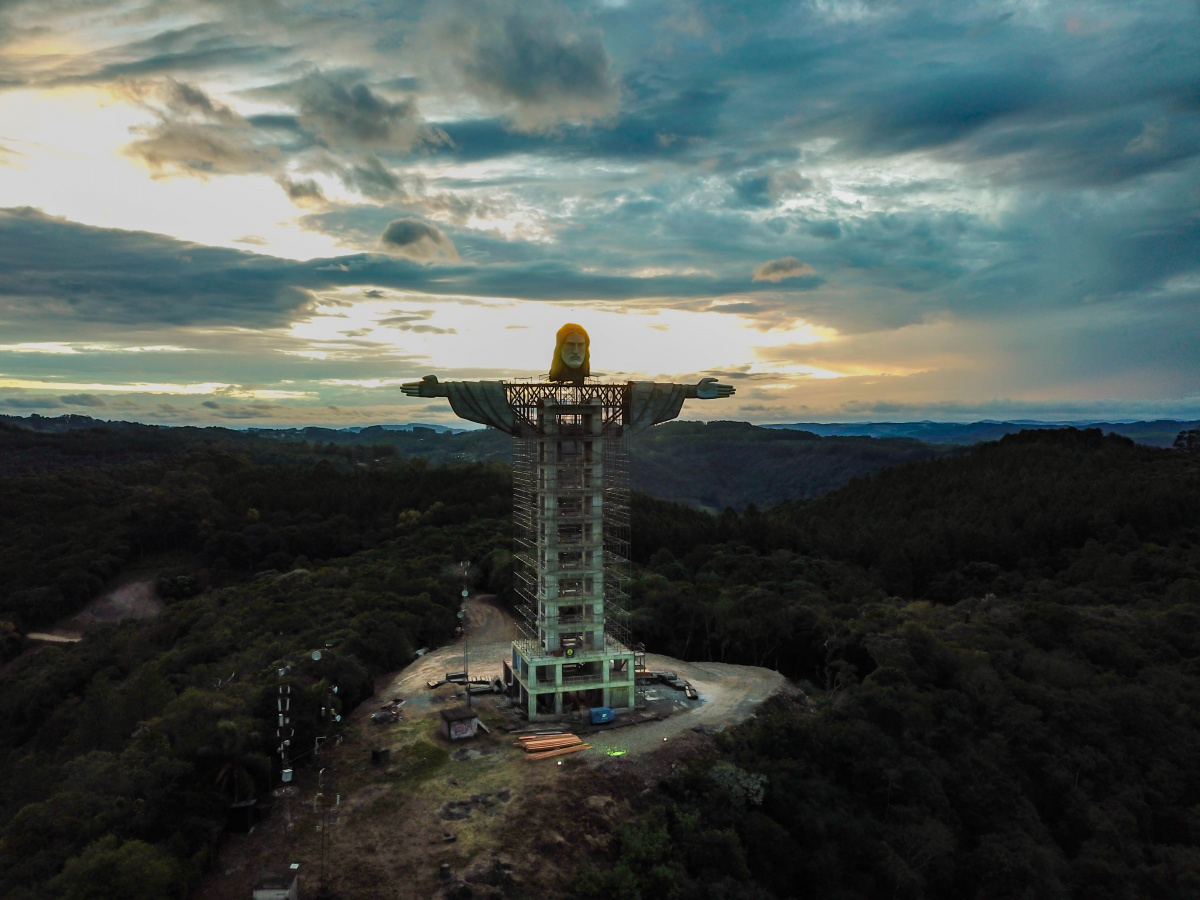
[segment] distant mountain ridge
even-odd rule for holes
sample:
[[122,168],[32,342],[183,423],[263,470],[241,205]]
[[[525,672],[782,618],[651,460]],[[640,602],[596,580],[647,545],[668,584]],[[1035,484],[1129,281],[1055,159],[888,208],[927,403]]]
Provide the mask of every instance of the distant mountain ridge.
[[741,422],[715,421],[708,423],[675,420],[646,431],[630,440],[632,487],[638,491],[716,513],[728,507],[740,512],[750,503],[762,509],[790,500],[814,498],[885,468],[959,452],[958,447],[936,446],[909,438],[877,438],[858,436],[819,436],[808,431],[764,428]]
[[[1028,428],[1028,423],[881,423],[772,426],[764,427],[733,421],[671,421],[630,439],[630,470],[632,489],[718,514],[728,506],[740,512],[750,504],[766,509],[788,501],[816,498],[860,478],[906,463],[964,453],[968,445],[996,440]],[[510,437],[492,429],[460,431],[419,424],[341,428],[230,429],[217,427],[161,426],[101,421],[78,415],[49,418],[34,415],[27,418],[0,416],[0,425],[49,436],[59,434],[67,439],[0,452],[0,473],[48,469],[63,465],[74,468],[113,462],[115,453],[129,462],[166,452],[182,452],[220,445],[229,452],[250,454],[254,460],[310,464],[321,458],[360,468],[391,456],[420,457],[435,465],[471,462],[512,463]],[[1169,421],[1095,426],[1147,445],[1169,448],[1177,435],[1199,423]]]
[[[909,438],[931,444],[967,445],[1000,439],[1006,435],[1032,429],[1099,428],[1105,433],[1116,433],[1148,446],[1169,447],[1180,432],[1200,428],[1200,420],[1144,420],[1132,422],[1021,420],[981,420],[973,422],[936,422],[927,420],[912,422],[775,423],[752,427],[778,431],[798,431],[821,437]],[[346,440],[386,438],[389,434],[399,432],[422,437],[432,431],[438,434],[461,435],[484,433],[487,429],[465,429],[438,424],[410,422],[337,428],[322,426],[229,429],[272,439],[319,440],[339,442]],[[93,427],[139,424],[102,420],[77,414],[49,417],[35,414],[25,417],[0,414],[0,421],[31,430],[54,432]],[[204,426],[156,426],[166,428]]]
[[1074,427],[1079,429],[1099,428],[1105,433],[1116,433],[1148,446],[1169,447],[1180,432],[1200,427],[1200,420],[1165,420],[1130,422],[1013,420],[1007,421],[983,420],[971,423],[922,421],[918,422],[813,423],[769,424],[761,427],[769,429],[806,431],[823,437],[842,436],[861,436],[881,438],[910,438],[933,444],[957,444],[964,445],[996,440],[1023,430]]
[[[338,434],[379,434],[385,432],[398,432],[429,431],[456,434],[478,429],[459,428],[438,424],[410,422],[402,424],[389,424],[335,428],[329,426],[279,427],[268,428],[258,427],[247,427],[234,430],[250,434],[261,434],[272,436],[291,434],[300,435],[333,433]],[[108,425],[142,425],[146,424],[114,420],[103,420],[80,414],[70,414],[54,417],[46,417],[35,413],[26,417],[0,414],[0,421],[30,430],[55,432]],[[153,425],[148,427],[177,428],[205,426],[179,425]],[[221,428],[226,426],[207,426]]]

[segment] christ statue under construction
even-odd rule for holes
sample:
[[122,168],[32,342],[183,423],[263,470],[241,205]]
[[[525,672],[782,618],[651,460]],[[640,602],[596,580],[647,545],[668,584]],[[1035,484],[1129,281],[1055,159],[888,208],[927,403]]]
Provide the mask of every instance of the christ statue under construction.
[[714,399],[732,396],[734,388],[707,377],[694,386],[645,382],[607,383],[590,378],[590,338],[582,327],[570,322],[559,330],[549,374],[544,382],[439,382],[433,375],[401,386],[408,396],[447,397],[459,417],[495,428],[513,437],[514,523],[514,580],[520,615],[512,650],[512,674],[516,695],[531,720],[563,713],[565,706],[633,708],[635,701],[635,666],[625,610],[629,572],[629,488],[626,438],[630,435],[678,416],[685,398]]

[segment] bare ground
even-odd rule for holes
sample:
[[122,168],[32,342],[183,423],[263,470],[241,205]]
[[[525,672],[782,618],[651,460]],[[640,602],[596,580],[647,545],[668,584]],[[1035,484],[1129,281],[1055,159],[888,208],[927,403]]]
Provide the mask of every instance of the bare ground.
[[[646,789],[686,758],[712,749],[711,731],[746,719],[760,700],[787,686],[784,678],[769,670],[712,663],[687,663],[651,654],[650,668],[671,670],[692,682],[702,699],[690,702],[664,684],[649,709],[672,717],[586,736],[593,749],[561,758],[529,762],[502,728],[515,722],[505,698],[489,695],[474,697],[475,707],[492,734],[452,745],[437,735],[438,709],[461,703],[452,684],[431,691],[425,683],[462,669],[463,640],[421,657],[402,671],[377,680],[377,695],[348,718],[342,745],[326,755],[321,764],[337,770],[335,822],[325,826],[325,878],[338,897],[364,900],[444,897],[441,864],[447,864],[453,883],[466,882],[475,898],[570,898],[570,878],[581,856],[605,848],[617,826],[632,819]],[[248,897],[263,869],[301,862],[301,896],[315,895],[320,879],[321,818],[314,812],[315,766],[297,773],[294,789],[276,799],[274,812],[249,835],[230,835],[212,871],[193,894],[194,900]],[[488,597],[470,601],[469,654],[471,676],[501,674],[501,661],[510,657],[512,619]],[[369,723],[370,714],[394,697],[404,698],[402,722],[380,726]],[[384,767],[371,764],[371,749],[389,749],[391,758]],[[605,755],[608,748],[627,751],[616,759]]]
[[84,631],[93,626],[105,624],[114,624],[127,619],[146,619],[155,617],[164,609],[164,603],[157,597],[153,579],[143,579],[128,582],[116,587],[88,603],[82,611],[58,623],[52,628],[44,632],[32,632],[25,636],[30,640],[48,643],[71,643],[81,640]]

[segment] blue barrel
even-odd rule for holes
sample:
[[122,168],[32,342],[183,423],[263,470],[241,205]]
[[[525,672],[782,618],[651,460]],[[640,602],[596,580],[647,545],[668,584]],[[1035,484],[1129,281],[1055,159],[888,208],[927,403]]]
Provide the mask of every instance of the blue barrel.
[[595,707],[590,709],[590,720],[592,724],[600,724],[613,721],[615,718],[615,712],[613,708],[607,707]]

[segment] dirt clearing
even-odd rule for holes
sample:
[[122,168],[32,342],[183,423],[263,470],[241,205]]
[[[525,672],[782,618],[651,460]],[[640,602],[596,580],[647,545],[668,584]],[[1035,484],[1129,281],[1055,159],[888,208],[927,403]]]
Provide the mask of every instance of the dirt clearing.
[[47,643],[72,643],[81,640],[84,631],[98,625],[118,623],[127,619],[147,619],[156,617],[165,608],[163,602],[157,597],[153,580],[146,579],[128,582],[110,590],[103,595],[89,602],[81,612],[61,621],[52,628],[43,632],[32,632],[26,635],[29,640]]
[[[669,717],[608,731],[585,729],[592,749],[555,759],[530,761],[508,729],[519,721],[504,696],[476,694],[472,704],[491,733],[451,744],[438,734],[439,710],[464,703],[461,685],[427,686],[462,668],[465,648],[471,677],[501,675],[503,661],[510,658],[513,621],[490,597],[470,601],[467,638],[426,654],[401,671],[377,680],[377,694],[348,717],[341,747],[326,753],[319,764],[335,774],[336,810],[324,829],[326,878],[338,897],[361,900],[447,897],[441,866],[445,863],[452,884],[467,884],[474,898],[570,898],[572,873],[582,856],[606,847],[619,826],[633,820],[643,791],[684,759],[712,750],[711,733],[749,717],[758,703],[776,691],[789,689],[784,678],[770,670],[713,663],[688,663],[652,654],[646,658],[651,669],[674,671],[697,689],[700,699],[691,701],[667,685],[652,686],[646,711],[635,714]],[[248,897],[262,869],[300,862],[302,896],[315,895],[320,874],[321,820],[314,806],[317,772],[313,767],[297,771],[292,788],[277,798],[273,812],[248,835],[230,835],[214,868],[192,896],[198,900]],[[370,715],[396,698],[403,698],[400,722],[372,724]],[[372,751],[387,750],[385,764],[372,764]],[[620,757],[608,757],[607,750],[625,750]]]

